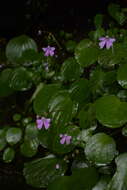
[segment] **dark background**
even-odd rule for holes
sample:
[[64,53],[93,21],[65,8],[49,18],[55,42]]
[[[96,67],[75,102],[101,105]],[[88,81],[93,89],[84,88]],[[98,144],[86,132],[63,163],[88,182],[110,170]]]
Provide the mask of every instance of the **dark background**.
[[0,37],[4,37],[8,38],[24,33],[29,32],[41,25],[41,27],[46,27],[46,28],[51,30],[55,28],[56,29],[69,29],[73,30],[75,28],[80,30],[83,28],[87,28],[89,24],[89,19],[94,17],[93,16],[97,13],[106,13],[106,9],[108,4],[111,2],[115,2],[120,4],[125,7],[127,7],[127,0],[72,0],[16,0],[18,1],[10,0],[1,0],[0,7]]

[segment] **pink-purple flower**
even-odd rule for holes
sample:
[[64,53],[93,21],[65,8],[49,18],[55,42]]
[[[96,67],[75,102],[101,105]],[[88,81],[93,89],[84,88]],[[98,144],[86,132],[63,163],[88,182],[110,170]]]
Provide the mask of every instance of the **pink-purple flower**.
[[113,43],[117,40],[115,38],[111,38],[107,36],[105,37],[103,37],[99,38],[100,42],[99,41],[99,45],[101,49],[105,47],[107,48],[105,49],[108,49],[113,46]]
[[67,135],[68,134],[60,134],[60,139],[61,137],[60,142],[60,144],[67,144],[67,145],[71,143],[71,141],[72,137]]
[[55,52],[53,51],[55,51],[55,47],[48,46],[44,48],[42,48],[44,52],[44,55],[47,56],[54,56]]
[[58,164],[56,164],[55,168],[58,169],[60,169],[60,165]]
[[37,116],[36,123],[38,129],[42,129],[43,126],[46,130],[50,127],[50,125],[51,119],[49,118],[41,117]]

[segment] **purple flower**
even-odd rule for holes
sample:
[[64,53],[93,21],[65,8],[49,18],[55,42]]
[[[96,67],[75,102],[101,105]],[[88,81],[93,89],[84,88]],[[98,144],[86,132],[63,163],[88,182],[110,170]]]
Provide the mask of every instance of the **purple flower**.
[[42,48],[44,52],[44,55],[47,56],[53,56],[54,55],[55,47],[47,46],[46,48]]
[[58,169],[60,168],[60,165],[58,164],[56,164],[55,168]]
[[41,117],[37,116],[36,123],[38,129],[40,129],[44,126],[45,129],[48,129],[50,126],[51,119],[49,118]]
[[99,43],[99,45],[101,49],[104,48],[105,45],[107,50],[108,49],[113,46],[113,43],[117,40],[115,38],[111,38],[107,36],[106,37],[102,37],[98,39],[102,42]]
[[60,144],[68,144],[66,145],[70,144],[72,137],[67,135],[68,134],[60,134],[60,136],[61,140],[60,138]]

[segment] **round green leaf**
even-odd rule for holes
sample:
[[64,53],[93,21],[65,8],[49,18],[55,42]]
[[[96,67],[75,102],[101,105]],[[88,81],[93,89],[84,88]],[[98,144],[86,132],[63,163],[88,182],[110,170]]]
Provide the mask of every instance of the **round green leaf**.
[[24,91],[29,89],[30,88],[31,88],[32,83],[32,79],[29,72],[24,68],[23,67],[19,67],[19,68],[14,69],[11,74],[10,77],[9,85],[10,87],[11,88],[15,90],[17,90]]
[[60,85],[56,84],[50,84],[46,85],[42,86],[42,87],[36,96],[34,102],[33,107],[36,114],[40,115],[48,111],[48,108],[49,102],[51,98],[55,93],[59,91],[60,87]]
[[66,42],[65,47],[66,45],[66,50],[69,52],[73,52],[77,44],[76,41],[72,40],[70,40]]
[[[25,166],[23,172],[27,183],[33,186],[33,187],[40,188],[44,188],[55,179],[62,175],[63,175],[66,170],[66,166],[65,162],[51,155],[48,156],[43,158],[37,159],[31,162],[25,164]],[[56,169],[56,164],[59,164],[59,169]]]
[[19,128],[11,128],[7,130],[6,135],[6,141],[11,145],[17,144],[21,139],[22,137],[22,130]]
[[100,98],[96,101],[95,105],[96,113],[96,117],[101,124],[107,127],[113,128],[117,128],[122,126],[123,125],[127,122],[127,103],[125,102],[120,102],[120,101],[116,96],[112,95],[107,95],[105,96]]
[[75,52],[75,57],[77,61],[82,67],[86,67],[90,65],[95,63],[97,61],[99,53],[99,51],[98,47],[96,47],[93,43],[93,42],[88,39],[84,39],[86,40],[82,40],[77,46]]
[[15,153],[14,149],[13,149],[9,147],[5,149],[3,153],[3,161],[7,163],[9,163],[14,159]]
[[31,123],[27,125],[25,129],[25,139],[34,139],[38,137],[38,130],[35,123]]
[[61,68],[62,81],[63,80],[68,81],[72,81],[78,79],[80,76],[82,72],[82,71],[80,67],[80,66],[73,57],[71,57],[66,60],[64,62]]
[[37,51],[37,46],[34,40],[29,37],[25,35],[21,35],[21,36],[16,37],[10,40],[7,45],[6,50],[6,56],[10,62],[14,63],[18,61],[19,57],[20,59],[21,57],[24,51],[25,52],[27,50],[33,49],[31,50]]
[[116,145],[114,139],[112,138],[108,135],[104,133],[98,133],[94,135],[90,138],[88,140],[85,147],[85,153],[88,160],[93,162],[94,163],[98,165],[108,164],[113,160],[116,155],[117,151],[116,153]]
[[117,80],[118,82],[123,88],[127,89],[127,65],[125,64],[123,65],[121,65],[118,70],[117,75]]
[[11,88],[10,88],[9,84],[10,78],[10,74],[11,76],[12,70],[10,69],[7,69],[3,70],[0,74],[0,97],[4,97],[8,96],[14,92],[15,91]]
[[23,144],[21,144],[20,149],[21,154],[26,157],[32,157],[37,153],[39,142],[37,138],[33,139],[28,140],[30,139],[25,140]]

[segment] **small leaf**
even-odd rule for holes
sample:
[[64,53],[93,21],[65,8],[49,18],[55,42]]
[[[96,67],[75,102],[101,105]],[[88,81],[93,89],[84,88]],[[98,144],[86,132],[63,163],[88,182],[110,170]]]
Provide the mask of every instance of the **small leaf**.
[[117,75],[117,80],[118,82],[123,88],[127,89],[127,65],[125,64],[123,65],[121,65],[118,70]]
[[9,84],[10,80],[10,76],[12,72],[12,69],[7,69],[3,70],[0,74],[0,97],[5,97],[10,95],[15,91],[11,88],[10,88]]
[[22,135],[22,130],[20,128],[16,128],[12,127],[13,128],[8,129],[6,133],[6,141],[11,145],[17,144],[21,139]]
[[9,147],[5,149],[3,155],[3,161],[7,163],[9,163],[14,159],[15,153],[14,149],[13,149]]
[[32,156],[36,155],[38,148],[39,142],[37,138],[35,139],[34,139],[30,140],[32,139],[28,140],[30,139],[25,140],[23,144],[21,144],[20,149],[21,154],[25,156],[26,157],[34,157]]

